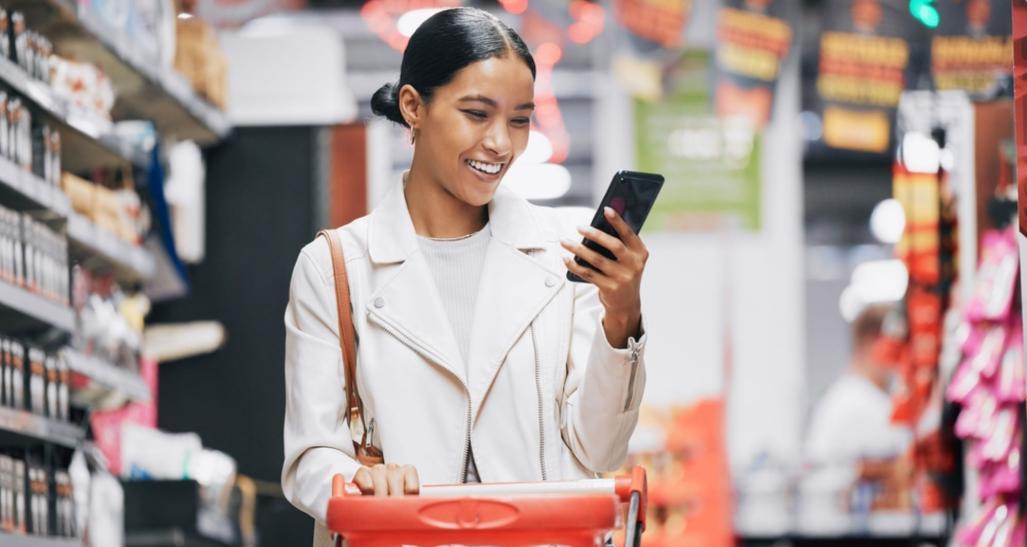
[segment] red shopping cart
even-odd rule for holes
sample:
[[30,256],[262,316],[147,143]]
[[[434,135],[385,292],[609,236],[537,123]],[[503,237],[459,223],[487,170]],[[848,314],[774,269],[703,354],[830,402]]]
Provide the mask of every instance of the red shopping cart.
[[354,485],[346,483],[342,475],[333,477],[333,495],[329,502],[327,517],[328,528],[339,535],[339,545],[344,540],[347,547],[470,545],[563,545],[575,547],[600,546],[612,530],[625,527],[624,547],[638,547],[645,525],[647,487],[645,469],[636,467],[631,474],[611,479],[594,479],[575,481],[424,486],[419,496],[389,497],[362,496]]

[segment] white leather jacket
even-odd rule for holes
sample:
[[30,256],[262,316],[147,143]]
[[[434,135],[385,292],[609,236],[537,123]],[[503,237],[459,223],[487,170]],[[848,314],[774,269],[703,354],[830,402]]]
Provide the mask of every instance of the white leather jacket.
[[[594,286],[566,281],[560,237],[579,238],[570,219],[555,209],[536,206],[501,188],[489,206],[491,238],[485,259],[470,346],[467,373],[426,262],[419,249],[402,188],[397,186],[371,214],[337,229],[343,243],[358,341],[357,380],[368,423],[373,421],[375,445],[382,449],[387,462],[415,465],[423,485],[461,481],[470,441],[481,482],[577,479],[616,469],[623,465],[644,389],[644,335],[625,349],[611,348],[601,327],[603,309]],[[286,403],[282,488],[290,502],[316,519],[315,545],[327,545],[324,524],[332,475],[342,473],[350,480],[360,465],[354,460],[349,426],[342,419],[345,401],[332,268],[328,244],[319,238],[302,249],[294,269],[286,314]]]

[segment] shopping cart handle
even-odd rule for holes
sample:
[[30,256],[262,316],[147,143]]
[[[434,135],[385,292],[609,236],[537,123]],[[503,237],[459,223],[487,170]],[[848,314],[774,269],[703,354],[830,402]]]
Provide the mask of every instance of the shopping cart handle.
[[637,492],[639,495],[638,518],[638,523],[642,530],[645,531],[647,508],[647,477],[645,469],[640,466],[636,466],[632,470],[630,475],[616,477],[616,493],[622,501],[629,502],[632,493]]
[[[612,479],[447,485],[423,485],[418,496],[380,497],[362,495],[360,489],[340,475],[332,476],[332,497],[329,501],[326,521],[329,529],[343,537],[351,547],[412,544],[439,545],[465,544],[472,545],[517,545],[556,544],[576,546],[593,546],[620,522],[625,523],[626,547],[638,547],[644,530],[647,499],[646,471],[638,466],[628,475]],[[624,504],[628,505],[626,523],[620,517]]]

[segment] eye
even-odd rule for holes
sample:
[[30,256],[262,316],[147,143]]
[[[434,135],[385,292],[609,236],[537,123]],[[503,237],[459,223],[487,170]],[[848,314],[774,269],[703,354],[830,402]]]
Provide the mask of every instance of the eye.
[[487,118],[487,114],[483,111],[477,110],[463,110],[463,112],[472,118],[478,120],[483,120]]
[[530,118],[526,117],[513,118],[512,122],[515,126],[520,127],[527,126],[530,122]]

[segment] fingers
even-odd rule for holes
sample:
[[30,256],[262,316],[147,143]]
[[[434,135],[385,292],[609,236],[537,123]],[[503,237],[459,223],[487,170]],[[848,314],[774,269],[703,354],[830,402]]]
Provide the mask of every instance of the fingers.
[[575,274],[581,279],[598,287],[603,287],[609,278],[597,271],[582,265],[571,259],[565,257],[564,264],[570,272]]
[[362,494],[380,497],[392,496],[415,495],[419,493],[420,483],[416,468],[410,465],[380,464],[370,468],[361,466],[354,475],[353,482],[360,490]]
[[610,207],[604,207],[604,216],[617,233],[620,239],[628,248],[637,249],[638,245],[641,244],[641,239],[619,214]]
[[397,497],[404,495],[404,479],[403,472],[399,465],[390,463],[386,467],[386,479],[388,486],[388,496]]
[[419,477],[415,467],[411,465],[407,465],[403,467],[404,488],[403,492],[408,495],[415,495],[419,494],[419,488],[420,486]]
[[379,464],[371,468],[371,474],[373,486],[373,494],[377,497],[383,497],[388,495],[388,483],[386,475],[386,469],[384,465]]
[[591,226],[586,227],[578,227],[578,232],[587,239],[592,241],[600,245],[608,250],[619,260],[624,256],[627,250],[623,242],[619,239]]
[[611,260],[582,244],[565,240],[561,242],[561,246],[570,252],[584,260],[605,274],[609,275],[612,269],[616,266],[616,262]]
[[371,475],[370,469],[361,466],[354,475],[353,482],[360,490],[362,494],[374,494],[374,487]]

